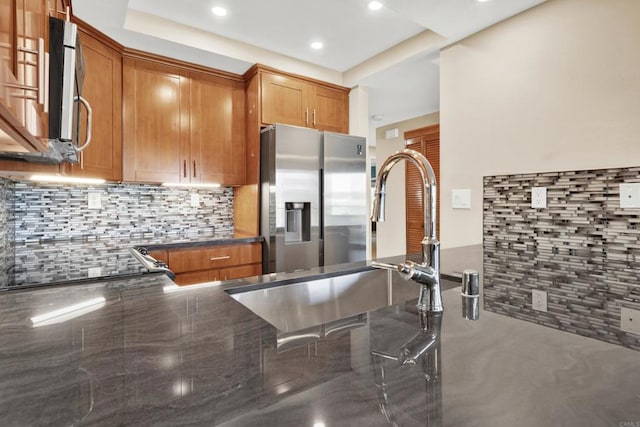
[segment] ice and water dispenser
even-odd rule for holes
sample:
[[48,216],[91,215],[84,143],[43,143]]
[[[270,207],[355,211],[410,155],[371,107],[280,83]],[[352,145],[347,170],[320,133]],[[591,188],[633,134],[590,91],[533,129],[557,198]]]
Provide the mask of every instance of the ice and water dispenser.
[[310,241],[311,237],[310,227],[311,223],[311,217],[310,212],[311,206],[311,202],[285,202],[285,243],[293,243]]

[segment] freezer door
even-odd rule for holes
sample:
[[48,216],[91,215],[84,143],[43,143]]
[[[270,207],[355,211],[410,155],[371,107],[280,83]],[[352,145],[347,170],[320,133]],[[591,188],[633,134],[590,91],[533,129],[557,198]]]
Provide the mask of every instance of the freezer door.
[[352,136],[329,132],[323,132],[323,158],[324,162],[323,171],[323,216],[324,234],[323,238],[324,254],[324,265],[328,265],[366,260],[366,228],[369,222],[367,211],[367,196],[368,192],[366,168],[366,138]]
[[261,197],[261,230],[266,242],[266,252],[263,261],[268,267],[266,272],[290,272],[319,266],[320,254],[320,182],[321,134],[316,130],[278,124],[262,134],[261,143],[261,174],[262,178]]

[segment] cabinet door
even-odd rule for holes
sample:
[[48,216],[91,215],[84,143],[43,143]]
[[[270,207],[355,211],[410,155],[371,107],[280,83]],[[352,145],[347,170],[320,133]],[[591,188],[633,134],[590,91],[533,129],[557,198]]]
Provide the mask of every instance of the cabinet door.
[[311,123],[313,127],[323,131],[330,131],[342,133],[348,133],[348,96],[347,92],[341,90],[320,86],[312,86],[311,93],[312,95],[310,104],[312,109],[311,114]]
[[[82,44],[86,68],[86,72],[82,92],[83,97],[89,102],[93,111],[92,139],[90,144],[80,155],[80,163],[67,166],[67,173],[74,176],[83,176],[118,181],[122,179],[122,59],[120,54],[86,33],[80,33],[80,40]],[[85,120],[81,120],[81,130],[80,135],[85,136]]]
[[[46,151],[46,144],[39,138],[48,133],[46,106],[48,99],[46,92],[40,86],[44,87],[46,80],[46,50],[48,50],[48,30],[47,9],[42,7],[45,3],[33,1],[0,0],[0,151]],[[19,161],[1,160],[0,170],[30,172],[59,172],[59,167],[50,165],[37,165]]]
[[262,274],[262,264],[248,264],[250,265],[245,265],[233,267],[222,269],[220,274],[222,278],[218,280],[231,280],[233,279],[249,277]]
[[[14,68],[14,31],[15,1],[11,0],[0,0],[0,62],[4,68],[2,71],[4,78],[4,73],[8,72],[13,74]],[[4,92],[6,90],[4,86],[1,88]]]
[[205,270],[201,271],[191,272],[176,274],[175,283],[179,285],[186,285],[203,283],[217,280],[219,280],[215,278],[211,278],[217,274],[218,270]]
[[244,89],[241,83],[199,73],[190,73],[190,144],[191,160],[189,164],[191,182],[216,183],[227,185],[240,185],[245,183],[245,151],[244,112],[245,108]]
[[16,59],[15,66],[17,82],[23,89],[16,89],[15,94],[21,104],[19,111],[23,124],[29,133],[38,138],[44,138],[48,136],[48,98],[45,92],[46,86],[46,54],[49,42],[48,35],[48,0],[16,0]]
[[69,1],[57,0],[48,0],[49,15],[56,18],[61,19],[66,19],[66,7]]
[[188,161],[188,136],[189,117],[188,80],[176,68],[152,62],[124,57],[123,62],[123,109],[124,138],[123,145],[123,177],[124,181],[143,182],[189,182]]
[[308,126],[310,122],[309,99],[309,85],[304,81],[288,77],[275,75],[268,73],[261,74],[262,108],[262,124],[272,124],[279,123],[300,126]]

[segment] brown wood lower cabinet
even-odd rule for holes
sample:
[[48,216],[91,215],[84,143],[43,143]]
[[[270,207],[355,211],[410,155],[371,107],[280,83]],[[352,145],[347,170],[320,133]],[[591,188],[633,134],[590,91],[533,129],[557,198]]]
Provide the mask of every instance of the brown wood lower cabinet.
[[179,285],[185,285],[213,281],[229,280],[262,274],[262,249],[260,243],[244,243],[201,247],[149,251],[150,255],[157,259],[165,261],[176,275],[175,282]]

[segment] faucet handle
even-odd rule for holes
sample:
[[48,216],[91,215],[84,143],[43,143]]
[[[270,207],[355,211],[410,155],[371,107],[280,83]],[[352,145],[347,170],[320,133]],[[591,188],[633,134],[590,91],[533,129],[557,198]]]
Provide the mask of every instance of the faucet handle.
[[375,268],[388,270],[393,271],[399,271],[399,266],[394,264],[382,263],[383,262],[372,261],[370,265]]
[[470,320],[478,320],[479,316],[479,275],[477,271],[468,269],[463,271],[462,282],[462,289],[461,293],[462,299],[462,313],[464,318]]

